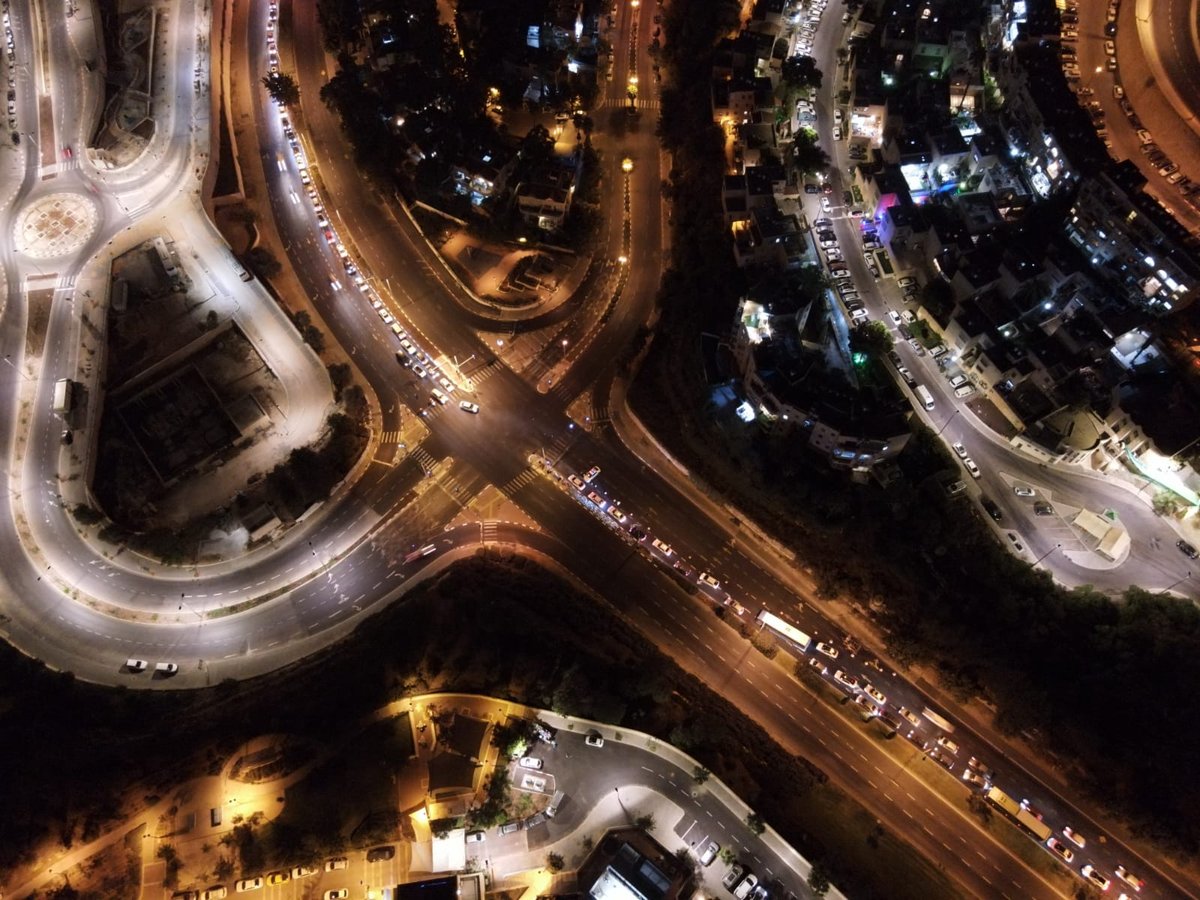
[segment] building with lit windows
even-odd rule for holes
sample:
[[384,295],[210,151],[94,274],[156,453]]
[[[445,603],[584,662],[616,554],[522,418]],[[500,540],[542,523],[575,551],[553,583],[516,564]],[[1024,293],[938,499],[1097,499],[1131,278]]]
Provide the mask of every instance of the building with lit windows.
[[1192,302],[1198,275],[1195,259],[1170,239],[1148,210],[1148,200],[1139,192],[1125,189],[1106,173],[1086,181],[1081,187],[1065,223],[1066,235],[1088,259],[1095,270],[1120,296],[1154,315],[1166,315]]

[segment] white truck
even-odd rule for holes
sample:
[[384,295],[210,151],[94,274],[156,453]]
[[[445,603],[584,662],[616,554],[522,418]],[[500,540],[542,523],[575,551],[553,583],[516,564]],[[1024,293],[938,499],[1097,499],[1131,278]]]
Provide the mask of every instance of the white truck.
[[70,379],[63,379],[56,381],[53,400],[53,411],[58,414],[62,415],[66,413],[71,409],[73,398],[73,385]]

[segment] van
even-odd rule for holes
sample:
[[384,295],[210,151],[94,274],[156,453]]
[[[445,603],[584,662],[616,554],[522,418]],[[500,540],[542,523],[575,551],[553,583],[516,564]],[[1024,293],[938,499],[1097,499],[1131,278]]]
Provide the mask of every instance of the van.
[[217,827],[221,825],[222,821],[222,811],[220,807],[210,808],[210,823],[212,827]]
[[918,384],[914,389],[918,398],[926,410],[932,410],[934,407],[934,400],[930,392],[924,385]]
[[557,813],[565,797],[564,791],[559,790],[555,792],[545,812],[548,817],[554,817]]

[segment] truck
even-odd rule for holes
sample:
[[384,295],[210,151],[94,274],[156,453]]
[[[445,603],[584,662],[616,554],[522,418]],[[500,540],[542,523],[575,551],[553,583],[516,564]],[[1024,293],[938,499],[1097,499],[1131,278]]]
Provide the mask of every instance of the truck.
[[997,787],[993,787],[985,793],[985,799],[1014,819],[1023,811],[1018,803]]
[[1018,824],[1040,842],[1044,842],[1052,835],[1052,830],[1028,808],[1021,808],[1015,817]]
[[70,379],[63,378],[56,381],[53,400],[53,411],[58,414],[62,415],[70,411],[73,399],[73,385]]
[[918,384],[915,388],[915,393],[926,410],[931,410],[934,406],[934,399],[928,388],[922,384]]

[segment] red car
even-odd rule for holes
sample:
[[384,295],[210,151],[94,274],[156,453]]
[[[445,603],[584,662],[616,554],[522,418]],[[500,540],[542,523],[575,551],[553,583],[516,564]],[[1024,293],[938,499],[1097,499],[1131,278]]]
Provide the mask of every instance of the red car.
[[73,158],[73,149],[69,146],[63,146],[63,154],[64,158],[69,160]]

